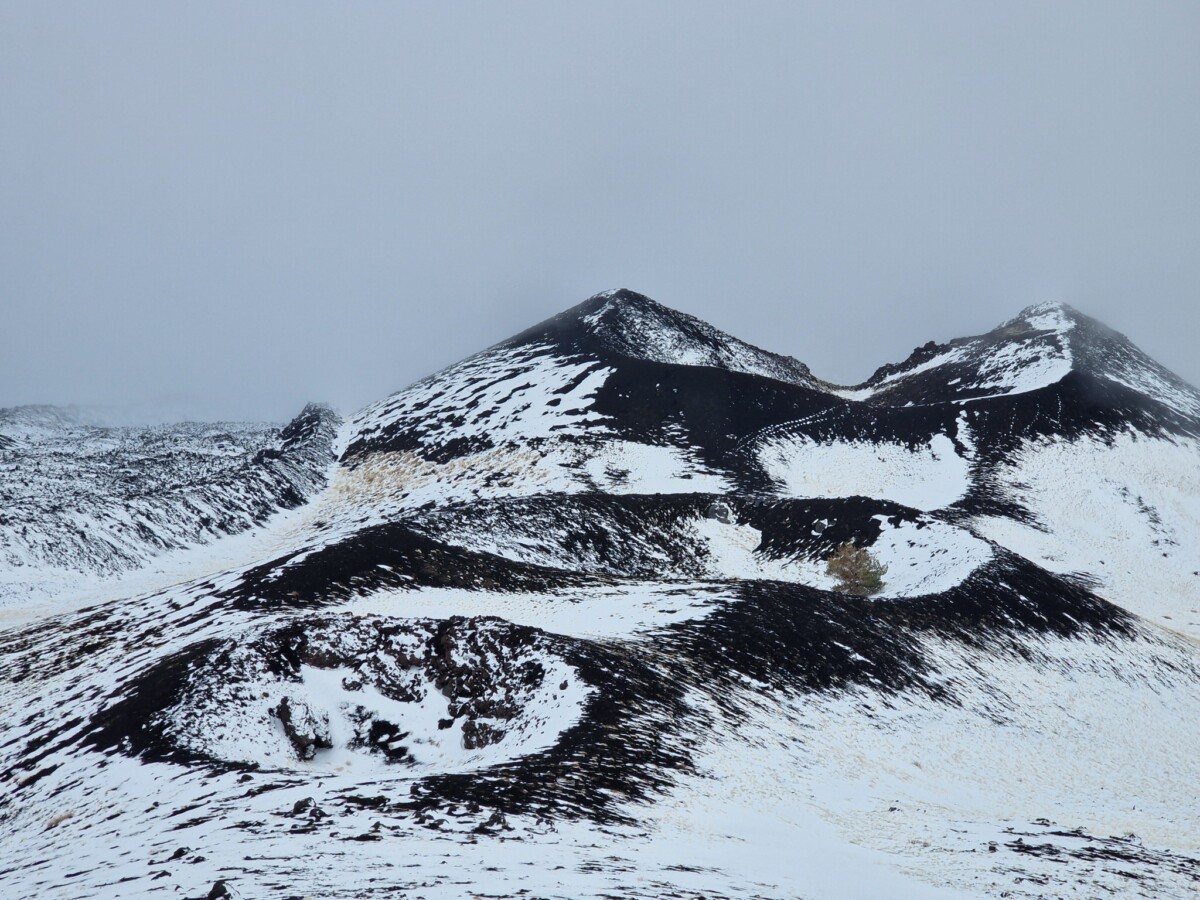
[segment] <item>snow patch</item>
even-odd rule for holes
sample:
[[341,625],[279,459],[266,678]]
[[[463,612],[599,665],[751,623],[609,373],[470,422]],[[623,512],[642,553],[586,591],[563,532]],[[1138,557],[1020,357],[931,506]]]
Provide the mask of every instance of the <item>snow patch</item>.
[[771,436],[756,447],[758,461],[777,485],[777,492],[782,496],[801,498],[836,498],[861,496],[890,500],[919,510],[934,510],[949,506],[964,496],[970,485],[970,463],[958,455],[949,437],[941,434],[934,436],[927,446],[913,449],[898,443],[874,443],[862,441],[818,442],[803,436]]
[[1031,392],[1056,383],[1070,373],[1072,366],[1072,354],[1066,341],[1030,340],[1006,345],[986,355],[978,367],[979,379],[968,387],[1006,395]]
[[440,619],[455,616],[493,616],[550,633],[592,639],[632,638],[677,623],[704,618],[718,605],[736,600],[736,594],[726,586],[692,582],[628,582],[620,584],[544,592],[494,592],[439,588],[427,588],[373,592],[336,608],[357,615],[390,615]]
[[870,552],[889,569],[884,576],[885,588],[879,596],[901,598],[941,593],[959,585],[978,568],[990,561],[994,554],[990,545],[964,529],[938,521],[888,523],[882,516],[882,532],[870,548]]
[[[883,516],[878,516],[882,531],[868,551],[889,568],[884,577],[884,589],[874,597],[878,599],[898,599],[942,592],[958,585],[993,557],[991,546],[963,529],[934,520],[890,522]],[[705,561],[713,578],[774,580],[801,583],[824,590],[836,590],[836,581],[827,574],[825,560],[772,558],[760,551],[761,533],[750,525],[726,524],[716,520],[700,519],[691,526],[705,540],[708,551]]]
[[688,448],[642,444],[624,440],[608,440],[595,446],[584,462],[583,469],[600,490],[614,494],[724,493],[733,490],[733,485],[725,475],[705,464],[694,450]]

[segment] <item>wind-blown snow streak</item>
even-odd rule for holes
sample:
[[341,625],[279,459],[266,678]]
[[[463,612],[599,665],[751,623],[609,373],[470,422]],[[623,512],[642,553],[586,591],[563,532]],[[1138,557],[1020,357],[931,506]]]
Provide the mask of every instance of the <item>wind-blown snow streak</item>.
[[977,531],[1057,573],[1085,575],[1106,598],[1168,627],[1200,636],[1200,557],[1195,540],[1200,531],[1200,442],[1193,439],[1163,439],[1127,432],[1110,439],[1044,440],[1028,444],[989,477],[999,492],[1031,512],[1029,523],[998,516],[977,516],[972,523]]
[[592,360],[567,358],[547,343],[510,347],[501,347],[470,358],[372,406],[351,419],[349,425],[356,437],[350,448],[350,454],[388,442],[398,444],[394,448],[435,452],[450,443],[487,448],[506,442],[582,434],[603,419],[590,411],[590,401],[610,370]]

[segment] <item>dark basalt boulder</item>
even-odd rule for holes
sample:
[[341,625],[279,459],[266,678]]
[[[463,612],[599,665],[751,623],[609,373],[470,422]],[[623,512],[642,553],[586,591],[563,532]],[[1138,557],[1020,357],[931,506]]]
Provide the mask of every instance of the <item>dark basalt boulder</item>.
[[726,502],[719,500],[714,500],[705,510],[705,518],[718,521],[724,524],[732,524],[735,518],[733,510]]
[[297,701],[285,696],[276,708],[275,712],[300,759],[306,761],[313,759],[317,749],[332,749],[327,712],[316,713],[301,701]]

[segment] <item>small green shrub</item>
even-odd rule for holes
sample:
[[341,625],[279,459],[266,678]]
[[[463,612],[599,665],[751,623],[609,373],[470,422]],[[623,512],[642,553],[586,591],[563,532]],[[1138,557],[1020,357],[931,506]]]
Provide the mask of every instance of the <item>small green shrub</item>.
[[864,548],[859,548],[852,542],[845,542],[827,560],[826,573],[837,581],[837,590],[851,595],[865,597],[874,595],[882,591],[885,585],[883,578],[887,571],[887,566],[882,564]]

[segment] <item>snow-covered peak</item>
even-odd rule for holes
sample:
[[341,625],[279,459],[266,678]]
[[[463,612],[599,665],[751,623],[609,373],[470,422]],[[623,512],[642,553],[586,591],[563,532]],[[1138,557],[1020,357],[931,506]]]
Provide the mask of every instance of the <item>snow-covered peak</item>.
[[1116,385],[1130,389],[1188,419],[1200,418],[1200,393],[1148,357],[1126,337],[1064,303],[1052,302],[1030,306],[989,332],[940,344],[931,341],[915,350],[904,362],[882,366],[866,383],[838,392],[848,398],[892,405],[925,405],[948,402],[960,403],[1035,391],[1055,385],[1073,373],[1098,382],[1107,393]]
[[1067,304],[1060,302],[1047,302],[1026,307],[1017,317],[999,326],[1001,329],[1023,323],[1034,330],[1043,331],[1053,331],[1060,334],[1066,334],[1075,328],[1076,323],[1085,318],[1082,314]]
[[807,366],[794,358],[766,351],[738,339],[691,315],[669,308],[639,293],[623,288],[601,293],[518,336],[517,340],[550,334],[581,344],[584,348],[610,354],[668,364],[715,367],[812,387],[817,385]]
[[902,363],[882,366],[856,393],[859,399],[876,398],[885,402],[924,404],[936,402],[973,400],[1037,390],[1059,381],[1071,371],[1073,363],[1070,335],[1075,325],[1075,318],[1066,307],[1056,304],[1044,304],[1030,307],[984,335],[953,340],[946,344],[931,342],[918,348]]
[[997,331],[1017,328],[1023,325],[1037,334],[1051,335],[1071,369],[1101,380],[1128,388],[1188,418],[1200,418],[1200,393],[1148,356],[1123,334],[1063,303],[1046,303],[1024,309],[1018,317],[1002,326]]

